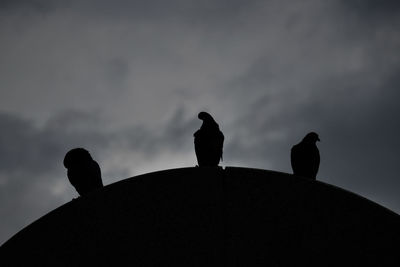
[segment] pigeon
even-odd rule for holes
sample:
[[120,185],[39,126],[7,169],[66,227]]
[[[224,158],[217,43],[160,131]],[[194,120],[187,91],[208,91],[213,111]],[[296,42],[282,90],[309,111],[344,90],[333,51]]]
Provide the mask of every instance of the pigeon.
[[220,130],[218,125],[210,114],[206,112],[201,112],[198,114],[198,118],[203,121],[202,125],[199,130],[194,133],[194,143],[195,151],[199,167],[207,166],[206,167],[218,166],[219,162],[223,159],[223,149],[224,135]]
[[67,171],[67,176],[70,182],[74,187],[81,197],[93,191],[103,187],[100,168],[97,162],[93,160],[89,152],[82,148],[76,148],[69,151],[65,156],[63,163]]
[[301,142],[293,146],[291,150],[291,164],[294,174],[300,176],[307,177],[315,180],[319,168],[320,160],[320,156],[319,151],[316,145],[316,141],[320,141],[318,134],[314,132],[310,132],[305,136]]

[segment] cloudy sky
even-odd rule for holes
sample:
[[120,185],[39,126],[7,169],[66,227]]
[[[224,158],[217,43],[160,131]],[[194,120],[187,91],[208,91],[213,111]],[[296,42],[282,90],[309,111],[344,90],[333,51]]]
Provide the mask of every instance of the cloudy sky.
[[78,196],[67,180],[62,161],[66,152],[73,147],[86,147],[102,167],[104,184],[109,184],[135,175],[165,169],[196,165],[193,147],[193,134],[202,123],[196,118],[199,111],[208,111],[215,117],[225,135],[224,166],[242,166],[291,172],[289,156],[291,146],[299,142],[308,131],[317,131],[322,142],[318,144],[322,158],[318,180],[341,187],[368,198],[396,212],[400,212],[399,150],[400,146],[399,100],[400,96],[400,2],[371,0],[240,1],[234,0],[109,1],[1,0],[0,8],[0,244],[24,227],[53,209]]

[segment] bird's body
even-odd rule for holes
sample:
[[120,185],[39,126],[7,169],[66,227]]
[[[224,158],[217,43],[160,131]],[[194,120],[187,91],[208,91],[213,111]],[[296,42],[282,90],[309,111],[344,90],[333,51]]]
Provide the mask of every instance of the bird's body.
[[199,167],[206,166],[218,166],[219,163],[223,156],[223,148],[224,136],[222,132],[220,131],[219,126],[214,120],[211,115],[205,112],[199,112],[198,118],[204,121],[200,129],[194,133],[194,143],[195,151]]
[[67,169],[67,176],[70,182],[81,196],[85,195],[90,192],[103,187],[101,175],[101,170],[97,162],[93,160],[88,151],[82,148],[77,148],[69,151],[66,155],[64,159],[64,165]]
[[301,142],[293,146],[291,150],[291,163],[294,174],[300,176],[316,179],[316,176],[318,172],[320,161],[320,156],[319,151],[316,145],[316,141],[319,141],[319,138],[317,134],[313,132],[307,134]]

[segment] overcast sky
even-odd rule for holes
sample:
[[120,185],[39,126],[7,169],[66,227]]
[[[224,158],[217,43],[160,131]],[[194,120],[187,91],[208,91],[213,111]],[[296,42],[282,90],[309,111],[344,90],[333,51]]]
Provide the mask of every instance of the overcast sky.
[[320,136],[321,164],[317,179],[357,193],[399,213],[400,209],[399,151],[400,147],[400,2],[371,0],[242,1],[230,0],[89,1],[1,0],[0,8],[0,244],[24,227],[53,209],[78,196],[68,181],[61,161],[68,150],[75,147],[87,148],[101,166],[105,185],[136,175],[158,170],[196,165],[192,136],[202,123],[196,118],[199,111],[208,111],[214,116],[225,136],[224,160],[222,166],[254,167],[291,173],[289,148],[301,140],[308,131],[316,131]]

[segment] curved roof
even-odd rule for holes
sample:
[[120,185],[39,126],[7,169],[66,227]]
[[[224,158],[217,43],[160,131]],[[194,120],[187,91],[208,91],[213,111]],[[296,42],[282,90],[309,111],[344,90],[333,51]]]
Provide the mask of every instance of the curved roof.
[[88,264],[107,265],[111,266],[121,262],[135,266],[151,265],[170,266],[250,266],[267,265],[278,266],[309,265],[330,266],[363,264],[381,266],[396,264],[397,256],[397,246],[400,241],[400,216],[377,204],[357,195],[337,187],[288,174],[264,170],[230,167],[224,168],[200,168],[196,167],[161,171],[138,176],[109,185],[90,195],[73,200],[47,214],[22,230],[0,247],[0,262],[15,265],[28,264],[32,266],[54,265],[59,266],[76,266]]

